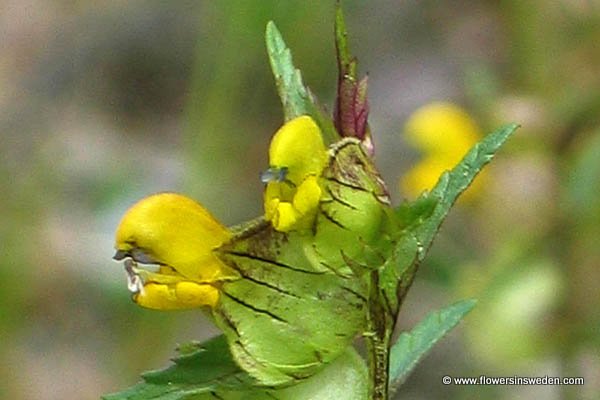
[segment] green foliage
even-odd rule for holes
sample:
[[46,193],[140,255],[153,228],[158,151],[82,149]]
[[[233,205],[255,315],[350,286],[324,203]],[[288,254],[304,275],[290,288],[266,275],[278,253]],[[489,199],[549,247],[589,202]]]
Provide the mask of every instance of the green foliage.
[[259,400],[266,399],[295,400],[316,399],[314,400],[338,399],[361,400],[365,398],[367,392],[366,367],[360,356],[350,347],[334,362],[318,374],[294,386],[276,389],[257,386],[250,376],[240,369],[233,360],[225,338],[223,334],[201,344],[193,343],[188,344],[186,349],[179,348],[179,355],[173,360],[174,364],[162,370],[143,373],[143,381],[125,391],[104,396],[104,400],[207,400],[211,399],[238,400],[246,399]]
[[[490,162],[495,154],[519,126],[515,124],[510,124],[490,134],[472,148],[456,167],[441,176],[434,189],[411,204],[404,204],[397,208],[396,213],[401,223],[414,228],[406,231],[399,242],[398,249],[404,249],[405,254],[408,250],[408,255],[401,253],[395,268],[394,278],[400,280],[399,298],[402,299],[411,285],[419,263],[424,259],[442,223],[453,205],[462,192],[466,190],[484,166]],[[406,249],[416,249],[416,257],[412,257],[411,251]]]
[[103,397],[107,400],[163,399],[175,399],[184,398],[189,394],[206,392],[221,386],[227,386],[229,381],[239,382],[239,386],[244,384],[250,379],[237,365],[231,357],[225,337],[221,335],[206,342],[201,345],[195,344],[190,344],[179,349],[179,355],[173,359],[174,365],[162,370],[145,372],[142,376],[145,381],[123,392]]
[[423,193],[420,197],[413,202],[406,201],[396,208],[395,212],[399,227],[405,231],[409,231],[413,230],[420,225],[432,215],[438,203],[438,198],[428,193]]
[[440,310],[430,313],[409,332],[402,333],[396,342],[391,348],[390,361],[390,384],[392,392],[402,384],[418,363],[432,348],[439,340],[459,323],[467,313],[471,311],[476,304],[476,300],[464,300]]
[[308,114],[312,102],[305,85],[302,80],[301,72],[294,66],[290,49],[286,45],[280,33],[272,21],[267,24],[266,33],[266,42],[269,58],[284,111],[285,120],[288,121],[299,116]]
[[[179,348],[179,356],[173,360],[175,365],[163,370],[146,372],[142,376],[147,383],[158,385],[175,385],[179,384],[196,385],[200,387],[222,386],[245,387],[256,383],[246,375],[232,359],[230,355],[227,342],[223,334],[201,344],[195,343],[190,343]],[[206,364],[210,364],[211,368],[206,368]]]
[[341,7],[339,5],[336,8],[335,29],[336,47],[339,66],[347,66],[352,68],[344,68],[344,72],[352,79],[356,79],[356,64],[351,57],[347,40],[347,32],[345,20]]
[[469,186],[484,166],[490,162],[495,154],[519,126],[515,124],[510,124],[490,134],[472,148],[456,167],[442,175],[435,187],[430,193],[426,193],[412,203],[406,202],[395,209],[395,217],[402,232],[396,246],[396,257],[390,260],[382,272],[381,287],[391,308],[396,310],[409,289],[416,274],[419,263],[424,259],[440,227],[456,200]]
[[294,66],[290,49],[286,45],[279,31],[274,23],[271,21],[267,24],[266,33],[266,45],[269,58],[278,91],[283,107],[285,122],[302,115],[309,115],[317,122],[323,133],[326,141],[332,142],[336,141],[339,137],[330,118],[320,109],[307,87],[304,85],[300,71]]
[[[442,176],[430,194],[425,194],[411,204],[404,203],[395,210],[395,218],[398,231],[395,239],[395,252],[392,257],[388,257],[383,267],[372,275],[372,285],[367,318],[369,335],[367,341],[373,389],[371,394],[374,399],[387,399],[390,380],[388,366],[390,362],[388,350],[395,323],[401,304],[414,280],[419,265],[428,251],[441,225],[457,198],[471,183],[484,166],[489,163],[497,151],[516,129],[517,125],[512,124],[500,129],[488,136],[472,148],[456,167]],[[415,360],[419,359],[429,348],[423,347],[415,349]],[[446,333],[442,328],[439,335]],[[407,371],[412,367],[407,366]]]
[[461,193],[466,190],[484,166],[488,164],[500,148],[519,126],[515,124],[510,124],[486,136],[483,140],[473,147],[455,168],[441,176],[431,194],[440,200],[429,218],[414,231],[419,243],[419,250],[418,261],[423,260],[438,230],[449,211]]

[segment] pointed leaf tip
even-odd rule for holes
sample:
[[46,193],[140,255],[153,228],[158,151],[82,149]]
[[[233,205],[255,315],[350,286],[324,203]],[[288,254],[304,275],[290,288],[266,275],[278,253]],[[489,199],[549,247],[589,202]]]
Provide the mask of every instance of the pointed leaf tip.
[[268,21],[266,28],[265,39],[269,60],[283,108],[285,122],[302,115],[309,115],[316,121],[320,128],[326,141],[333,142],[338,139],[335,129],[331,120],[320,108],[303,81],[301,73],[294,65],[291,52],[287,46],[281,34],[273,21]]
[[436,186],[432,189],[431,194],[438,197],[439,201],[431,216],[421,225],[416,229],[415,234],[425,250],[419,254],[419,262],[424,258],[437,232],[456,200],[469,186],[478,174],[492,159],[498,151],[520,125],[513,123],[504,126],[489,134],[472,148],[465,156],[452,170],[442,174]]
[[350,64],[352,60],[349,51],[347,43],[347,32],[346,28],[345,19],[343,13],[339,0],[336,5],[336,9],[335,24],[334,28],[335,32],[335,41],[337,53],[337,58],[339,69],[342,70],[342,66],[346,66]]

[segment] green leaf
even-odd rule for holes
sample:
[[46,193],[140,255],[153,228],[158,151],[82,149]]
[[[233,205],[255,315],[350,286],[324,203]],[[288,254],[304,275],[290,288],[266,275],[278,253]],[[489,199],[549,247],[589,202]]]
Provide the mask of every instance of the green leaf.
[[413,203],[404,203],[395,209],[396,219],[398,225],[401,230],[401,234],[396,244],[397,254],[396,258],[390,262],[382,272],[382,287],[394,308],[399,306],[411,285],[416,274],[419,264],[425,257],[440,227],[454,203],[463,191],[466,190],[484,166],[490,162],[495,154],[519,126],[516,124],[510,124],[490,134],[472,148],[456,167],[442,175],[432,191],[424,194]]
[[144,381],[125,391],[105,396],[104,399],[109,400],[182,399],[191,394],[208,392],[217,387],[237,387],[242,388],[251,387],[254,381],[238,367],[231,356],[225,335],[221,335],[202,344],[191,344],[179,349],[179,355],[173,359],[174,364],[164,369],[146,372],[142,376]]
[[[169,386],[165,385],[154,385],[143,382],[123,391],[101,397],[105,400],[178,400],[185,399],[191,395],[201,393],[201,390],[195,391],[187,391],[185,385],[173,385]],[[205,387],[204,391],[208,393],[210,389]]]
[[[143,379],[150,384],[190,384],[211,387],[217,385],[239,387],[251,386],[255,383],[247,374],[240,369],[231,356],[228,343],[224,335],[220,335],[201,344],[192,343],[178,349],[180,355],[173,359],[174,365],[162,370],[150,371],[142,374]],[[210,364],[210,368],[205,367]]]
[[284,109],[285,120],[287,121],[299,116],[304,115],[309,113],[309,108],[310,98],[302,79],[301,72],[294,66],[290,49],[286,45],[274,22],[270,21],[267,25],[266,32],[266,43],[269,57],[278,90]]
[[234,364],[223,336],[219,336],[200,345],[196,344],[188,345],[189,349],[184,351],[180,350],[180,355],[174,359],[174,365],[162,370],[143,373],[144,381],[124,391],[102,397],[106,400],[239,400],[247,399],[260,400],[300,400],[309,399],[320,400],[335,399],[364,400],[367,392],[367,371],[363,360],[351,346],[337,359],[320,372],[296,385],[279,389],[255,386],[252,380]]
[[316,104],[310,92],[304,84],[302,79],[301,72],[294,66],[290,49],[288,48],[275,24],[271,21],[267,23],[266,32],[266,43],[268,55],[278,91],[284,110],[284,117],[285,122],[302,115],[309,115],[315,120],[321,129],[327,142],[334,142],[339,138],[331,120],[326,114],[322,112]]
[[462,192],[467,189],[481,169],[492,160],[495,154],[520,125],[510,124],[488,135],[470,150],[457,166],[450,171],[443,174],[430,194],[440,199],[430,217],[415,229],[415,233],[419,242],[419,249],[418,260],[421,261],[425,256],[438,230],[454,203]]
[[443,336],[456,326],[466,314],[472,310],[476,303],[475,299],[470,299],[461,301],[441,310],[430,313],[416,326],[409,332],[402,333],[391,349],[390,360],[390,388],[393,390],[398,388],[405,380],[417,364]]
[[335,41],[338,60],[338,66],[340,70],[344,69],[349,76],[354,79],[356,78],[356,70],[355,69],[346,70],[346,68],[352,66],[352,59],[347,42],[347,33],[344,15],[343,14],[341,5],[338,3],[336,6],[335,31]]
[[419,198],[412,202],[405,201],[396,208],[395,212],[399,227],[404,230],[414,230],[432,215],[438,203],[438,198],[430,193],[425,191]]

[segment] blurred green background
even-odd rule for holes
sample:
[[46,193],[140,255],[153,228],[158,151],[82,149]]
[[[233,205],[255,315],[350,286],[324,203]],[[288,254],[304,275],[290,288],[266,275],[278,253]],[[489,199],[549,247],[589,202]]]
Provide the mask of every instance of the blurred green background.
[[[198,312],[163,313],[144,310],[130,302],[122,266],[112,261],[112,236],[121,215],[134,201],[155,191],[177,190],[198,199],[224,223],[233,224],[261,214],[262,185],[257,174],[266,167],[268,140],[283,118],[264,48],[265,22],[275,20],[307,82],[324,104],[332,104],[336,77],[333,39],[334,1],[122,1],[118,2],[7,0],[0,6],[0,172],[4,182],[0,203],[0,399],[92,399],[135,383],[141,371],[166,365],[177,343],[210,337],[215,331]],[[421,157],[403,141],[403,122],[417,107],[434,100],[448,100],[464,106],[487,133],[507,121],[523,126],[490,167],[490,178],[475,202],[459,204],[443,228],[408,297],[398,325],[407,330],[428,312],[468,296],[481,299],[476,309],[423,362],[400,390],[398,398],[593,399],[600,391],[600,1],[380,1],[344,1],[351,48],[370,78],[371,123],[380,167],[396,203],[402,199],[397,180]],[[443,386],[441,376],[585,376],[585,386]]]

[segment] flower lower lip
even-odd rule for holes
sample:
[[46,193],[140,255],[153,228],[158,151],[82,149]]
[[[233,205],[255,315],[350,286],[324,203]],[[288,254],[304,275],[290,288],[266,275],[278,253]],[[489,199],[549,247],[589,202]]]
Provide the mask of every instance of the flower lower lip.
[[143,290],[144,283],[141,277],[136,273],[135,269],[137,265],[135,261],[130,258],[124,259],[125,270],[127,274],[127,286],[129,291],[134,294],[142,292]]
[[151,282],[158,284],[171,285],[181,281],[183,277],[177,273],[175,269],[166,265],[148,264],[139,263],[134,259],[129,257],[124,260],[124,265],[127,276],[127,286],[129,291],[134,294],[142,293],[145,285]]
[[154,274],[158,273],[161,265],[151,264],[140,264],[131,258],[126,258],[124,261],[124,265],[127,276],[127,282],[128,290],[133,293],[138,293],[143,291],[143,287],[145,283],[145,279],[141,275],[148,275],[144,273],[147,272]]

